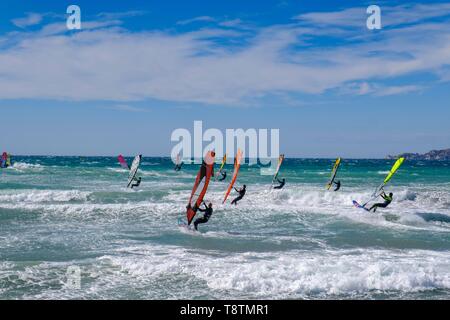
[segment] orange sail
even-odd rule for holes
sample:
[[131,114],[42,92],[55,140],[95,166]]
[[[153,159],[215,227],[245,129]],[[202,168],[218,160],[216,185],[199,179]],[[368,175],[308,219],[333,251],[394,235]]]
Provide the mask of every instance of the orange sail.
[[198,209],[202,203],[204,197],[207,191],[208,186],[213,172],[215,157],[215,151],[209,151],[203,161],[198,173],[192,190],[187,209],[187,217],[188,225],[190,225],[197,212]]
[[242,158],[242,152],[239,148],[236,156],[234,164],[234,169],[233,176],[225,195],[223,202],[224,204],[227,199],[232,189],[237,178],[240,167],[241,162]]

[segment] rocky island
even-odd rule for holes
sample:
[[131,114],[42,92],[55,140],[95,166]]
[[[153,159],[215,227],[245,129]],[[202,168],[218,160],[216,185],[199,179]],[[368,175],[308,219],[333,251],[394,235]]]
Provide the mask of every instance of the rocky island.
[[395,156],[388,155],[388,159],[396,159],[400,157],[403,157],[408,160],[439,160],[450,161],[450,149],[446,149],[442,150],[434,150],[424,154],[414,153],[405,153]]

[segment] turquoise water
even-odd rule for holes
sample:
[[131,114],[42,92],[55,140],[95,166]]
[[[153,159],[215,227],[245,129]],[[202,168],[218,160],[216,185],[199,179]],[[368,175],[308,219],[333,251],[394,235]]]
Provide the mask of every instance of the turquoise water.
[[[243,166],[237,184],[248,184],[247,196],[236,207],[221,203],[227,184],[213,181],[206,198],[215,204],[215,211],[208,224],[200,226],[200,233],[194,233],[177,226],[177,218],[183,214],[199,165],[185,165],[181,172],[174,172],[169,158],[144,158],[140,172],[143,182],[138,190],[125,189],[128,173],[119,167],[116,158],[44,157],[15,157],[14,167],[0,170],[0,299],[167,299],[191,298],[320,299],[450,299],[450,162],[405,162],[386,190],[394,192],[394,201],[390,207],[371,215],[352,206],[352,199],[364,201],[381,182],[392,164],[392,160],[344,160],[338,175],[343,184],[341,192],[327,192],[325,188],[333,160],[287,159],[280,175],[288,180],[282,191],[270,191],[270,177],[260,175],[259,166]],[[67,269],[74,266],[81,271],[81,288],[67,287]]]

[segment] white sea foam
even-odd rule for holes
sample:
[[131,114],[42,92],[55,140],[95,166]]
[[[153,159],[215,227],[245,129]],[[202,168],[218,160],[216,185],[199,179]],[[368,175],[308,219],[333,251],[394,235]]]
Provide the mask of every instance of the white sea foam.
[[[329,295],[343,295],[348,297],[373,291],[390,292],[400,291],[404,293],[438,289],[450,289],[450,260],[448,254],[421,250],[411,250],[394,253],[386,250],[350,250],[310,252],[294,251],[287,253],[264,253],[248,252],[223,256],[208,252],[201,254],[177,248],[169,247],[155,249],[150,247],[138,247],[122,250],[125,254],[102,257],[111,262],[112,266],[120,269],[122,274],[130,275],[130,281],[139,282],[155,278],[160,279],[183,275],[205,281],[208,289],[214,294],[226,298],[227,294],[233,296],[264,298],[282,298],[319,297]],[[190,291],[186,291],[183,296],[188,297]]]
[[114,168],[108,167],[107,170],[108,170],[119,173],[127,173],[130,171],[124,168]]
[[66,202],[79,200],[80,201],[86,201],[91,192],[84,192],[76,190],[21,190],[17,193],[13,193],[9,191],[6,191],[0,194],[0,202],[5,203],[16,203],[25,205],[27,203],[36,203],[59,202]]
[[38,170],[40,171],[44,169],[45,168],[43,165],[39,164],[33,164],[22,162],[13,162],[12,166],[9,168],[19,171],[23,171],[29,169]]

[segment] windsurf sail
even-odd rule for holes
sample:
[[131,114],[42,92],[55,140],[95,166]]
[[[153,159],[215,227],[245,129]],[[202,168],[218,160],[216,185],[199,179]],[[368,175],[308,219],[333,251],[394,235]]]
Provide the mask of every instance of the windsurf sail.
[[384,181],[384,185],[388,183],[392,178],[397,171],[403,163],[405,159],[406,158],[400,157],[395,163],[391,169],[389,173],[386,177]]
[[181,157],[180,153],[178,153],[176,159],[175,165],[178,166],[180,165],[181,161]]
[[7,167],[11,166],[11,156],[8,152],[7,156],[6,165]]
[[226,154],[225,154],[222,160],[221,167],[220,165],[219,172],[222,171],[223,168],[226,162],[227,156]]
[[183,164],[182,157],[181,158],[181,153],[178,153],[175,160],[174,161],[175,164],[174,169],[176,171],[180,171]]
[[201,204],[207,191],[210,180],[213,173],[214,168],[215,152],[210,150],[203,161],[196,178],[191,194],[187,208],[187,221],[189,226],[195,216],[197,211]]
[[216,181],[217,179],[220,175],[224,166],[226,163],[227,155],[225,154],[222,159],[222,162],[220,167],[217,173],[216,174]]
[[139,168],[142,156],[143,155],[137,155],[134,159],[131,166],[129,175],[127,187],[130,187],[136,175]]
[[389,172],[381,185],[376,188],[372,195],[372,197],[362,206],[364,207],[372,200],[378,197],[381,193],[386,184],[391,180],[394,175],[398,170],[403,163],[405,159],[405,158],[402,157],[397,160],[394,164]]
[[2,168],[6,168],[7,166],[7,162],[8,156],[6,152],[3,152],[0,162],[0,167]]
[[128,165],[128,164],[125,159],[122,155],[119,155],[118,158],[118,160],[120,164],[122,167],[123,168],[128,170],[131,168]]
[[233,176],[226,192],[224,198],[223,203],[225,203],[236,181],[239,171],[242,159],[242,152],[239,148],[234,162],[234,169]]
[[327,184],[327,189],[329,190],[331,187],[334,181],[338,171],[339,167],[341,163],[341,158],[338,158],[335,162],[333,167],[331,175],[330,180]]
[[275,172],[274,176],[272,180],[272,183],[274,183],[278,176],[279,172],[280,169],[285,157],[284,158],[284,154],[282,154],[279,156],[277,168]]
[[378,196],[386,184],[391,180],[394,175],[398,170],[403,163],[405,159],[405,158],[401,157],[403,158],[399,158],[394,164],[386,177],[383,182],[379,187],[377,187],[372,196],[374,197],[378,197]]

